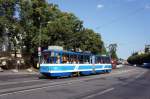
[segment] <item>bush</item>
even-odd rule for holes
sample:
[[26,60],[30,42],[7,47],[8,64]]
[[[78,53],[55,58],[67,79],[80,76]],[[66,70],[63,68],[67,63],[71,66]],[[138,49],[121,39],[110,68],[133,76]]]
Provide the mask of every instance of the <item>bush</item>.
[[138,55],[134,55],[130,56],[127,60],[130,64],[135,64],[142,65],[144,63],[150,63],[150,53],[146,53],[144,54]]

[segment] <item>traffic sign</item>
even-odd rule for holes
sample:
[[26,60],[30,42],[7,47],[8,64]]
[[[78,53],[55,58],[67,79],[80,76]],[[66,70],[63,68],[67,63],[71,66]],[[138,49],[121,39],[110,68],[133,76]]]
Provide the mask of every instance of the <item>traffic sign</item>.
[[38,47],[38,52],[41,52],[41,47]]

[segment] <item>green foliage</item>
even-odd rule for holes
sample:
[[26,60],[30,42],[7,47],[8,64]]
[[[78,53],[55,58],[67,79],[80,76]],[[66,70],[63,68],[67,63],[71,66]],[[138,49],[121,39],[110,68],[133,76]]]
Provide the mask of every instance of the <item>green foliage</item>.
[[[5,33],[4,27],[7,27],[9,32],[9,40],[13,43],[16,48],[22,48],[22,46],[26,46],[26,48],[25,52],[34,53],[38,52],[37,51],[38,46],[40,46],[43,48],[47,48],[47,46],[52,45],[57,45],[62,46],[66,49],[72,49],[79,48],[83,50],[84,51],[91,51],[92,53],[99,54],[105,54],[106,52],[106,48],[105,50],[104,44],[99,33],[95,33],[93,30],[85,28],[82,21],[77,18],[74,14],[60,11],[57,5],[47,3],[46,0],[0,0],[0,35],[2,35],[2,33]],[[17,12],[18,14],[18,18],[15,18],[15,13]],[[19,40],[19,43],[15,42]],[[39,41],[41,38],[41,42]],[[18,9],[15,8],[17,7]]]
[[5,16],[7,19],[12,20],[13,16],[15,12],[15,6],[16,0],[0,0],[0,14],[1,16]]
[[115,51],[112,51],[111,56],[112,59],[118,59],[117,55]]
[[108,48],[109,48],[109,51],[111,58],[116,60],[117,59],[118,59],[116,52],[117,50],[117,44],[110,44]]
[[131,64],[139,64],[140,65],[144,63],[150,63],[150,53],[144,53],[146,54],[134,55],[130,56],[127,61]]

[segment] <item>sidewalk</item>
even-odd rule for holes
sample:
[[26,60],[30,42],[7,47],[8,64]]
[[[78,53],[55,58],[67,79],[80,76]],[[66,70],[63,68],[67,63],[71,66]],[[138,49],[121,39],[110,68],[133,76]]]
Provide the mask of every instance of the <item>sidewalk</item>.
[[2,72],[0,72],[0,75],[18,75],[31,74],[39,74],[39,72],[37,71],[32,71],[28,69],[22,70],[18,70],[12,69],[14,70],[5,70]]

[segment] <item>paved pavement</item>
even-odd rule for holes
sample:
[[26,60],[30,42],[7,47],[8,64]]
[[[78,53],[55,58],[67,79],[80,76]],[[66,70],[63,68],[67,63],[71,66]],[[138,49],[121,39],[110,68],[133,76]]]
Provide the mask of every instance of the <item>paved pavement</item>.
[[150,94],[149,96],[150,88],[150,82],[149,84],[150,78],[150,70],[148,69],[141,68],[137,67],[126,66],[124,67],[119,69],[113,70],[114,71],[108,74],[102,74],[89,76],[77,77],[58,79],[53,79],[47,78],[49,79],[43,79],[39,78],[41,74],[20,74],[16,76],[16,75],[9,77],[6,76],[8,75],[0,75],[0,99],[47,99],[45,98],[54,99],[101,99],[99,98],[108,99],[150,99]]
[[13,69],[11,70],[3,70],[3,72],[0,72],[0,76],[3,75],[13,75],[20,74],[18,75],[29,74],[40,74],[38,73],[40,72],[36,71],[30,69],[20,70]]

